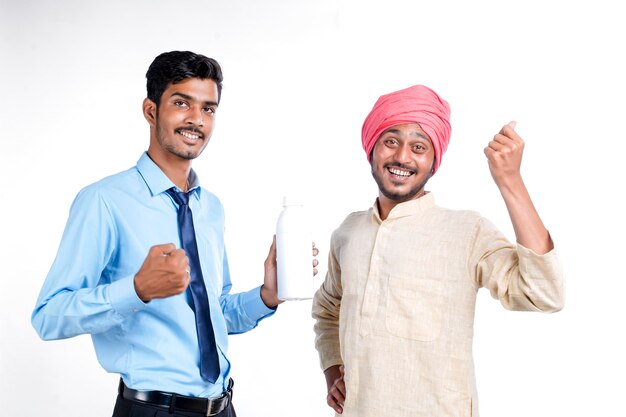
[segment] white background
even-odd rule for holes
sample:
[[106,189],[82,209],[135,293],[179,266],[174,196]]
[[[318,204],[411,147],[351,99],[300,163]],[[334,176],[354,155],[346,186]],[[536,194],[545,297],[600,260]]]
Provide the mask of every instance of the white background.
[[[625,363],[624,322],[624,162],[625,68],[623,56],[626,31],[618,1],[390,1],[325,0],[135,1],[70,1],[0,0],[0,210],[0,415],[5,416],[111,416],[118,376],[105,373],[98,364],[88,336],[42,343],[30,325],[30,315],[42,283],[53,260],[71,202],[81,187],[133,165],[148,145],[148,126],[141,113],[147,67],[157,54],[171,50],[190,50],[217,58],[226,77],[215,133],[204,154],[194,164],[204,185],[221,197],[227,213],[227,245],[236,292],[258,286],[284,193],[303,190],[315,215],[314,224],[323,275],[330,233],[349,212],[368,208],[378,193],[360,144],[361,123],[379,95],[420,83],[432,87],[451,103],[453,134],[441,169],[428,185],[440,205],[480,211],[514,239],[506,211],[488,171],[482,149],[503,124],[515,119],[527,146],[522,172],[540,213],[554,237],[567,273],[566,309],[554,315],[507,312],[484,290],[479,291],[474,346],[482,416],[611,416],[623,413]],[[284,303],[276,314],[250,333],[231,337],[231,356],[236,387],[235,402],[239,416],[332,416],[325,404],[325,386],[314,348],[310,301]]]

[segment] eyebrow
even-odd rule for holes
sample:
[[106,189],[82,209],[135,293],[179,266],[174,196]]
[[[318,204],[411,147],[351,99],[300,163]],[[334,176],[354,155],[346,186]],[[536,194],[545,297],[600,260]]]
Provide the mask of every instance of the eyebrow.
[[[197,101],[195,98],[189,95],[179,92],[175,92],[169,97],[173,97],[177,96],[185,99],[191,101]],[[207,105],[212,105],[216,106],[219,104],[216,102],[210,101],[206,101],[202,104]]]
[[[400,134],[401,133],[399,129],[398,129],[391,128],[386,130],[381,134],[383,135],[387,133],[398,134]],[[415,136],[417,136],[423,139],[430,141],[429,137],[426,135],[420,132],[415,132]],[[413,135],[414,134],[410,135],[413,136]]]

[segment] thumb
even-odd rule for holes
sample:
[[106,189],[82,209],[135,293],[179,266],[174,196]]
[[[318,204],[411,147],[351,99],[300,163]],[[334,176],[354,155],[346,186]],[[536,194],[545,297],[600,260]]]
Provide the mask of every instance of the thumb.
[[508,123],[508,126],[512,128],[513,129],[515,129],[517,123],[516,121],[512,121]]
[[273,254],[273,258],[277,257],[276,256],[276,235],[274,235],[273,238],[272,244],[271,244],[268,256]]
[[172,243],[168,243],[166,244],[161,244],[155,245],[151,248],[151,252],[158,255],[168,255],[172,252],[176,250],[176,246]]

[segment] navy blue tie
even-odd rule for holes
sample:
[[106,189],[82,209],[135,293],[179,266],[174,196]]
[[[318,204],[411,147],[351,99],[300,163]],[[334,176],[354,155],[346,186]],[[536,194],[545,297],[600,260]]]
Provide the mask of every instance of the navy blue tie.
[[210,315],[209,302],[200,264],[191,209],[188,204],[189,200],[189,194],[171,188],[166,191],[178,205],[178,220],[182,246],[189,260],[191,277],[190,286],[196,320],[196,324],[200,353],[200,374],[204,380],[215,383],[220,373],[219,361],[212,322]]

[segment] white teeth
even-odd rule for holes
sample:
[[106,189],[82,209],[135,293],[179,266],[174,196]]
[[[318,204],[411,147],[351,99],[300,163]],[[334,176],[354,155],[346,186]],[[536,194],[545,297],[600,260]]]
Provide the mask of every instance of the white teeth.
[[193,134],[188,132],[182,131],[179,133],[187,138],[194,140],[198,139],[201,136]]
[[407,177],[411,175],[411,173],[407,171],[397,169],[393,168],[389,168],[389,171],[393,174],[395,175]]

